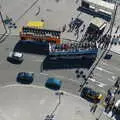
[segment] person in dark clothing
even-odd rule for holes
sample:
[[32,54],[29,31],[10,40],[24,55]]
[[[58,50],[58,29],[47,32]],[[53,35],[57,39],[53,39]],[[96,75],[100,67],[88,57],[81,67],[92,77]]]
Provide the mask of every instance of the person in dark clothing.
[[38,10],[35,15],[37,15],[35,16],[39,15],[40,11],[40,7],[39,5]]
[[91,106],[90,112],[96,113],[95,112],[96,110],[98,105],[96,104],[98,103],[93,103],[92,108]]

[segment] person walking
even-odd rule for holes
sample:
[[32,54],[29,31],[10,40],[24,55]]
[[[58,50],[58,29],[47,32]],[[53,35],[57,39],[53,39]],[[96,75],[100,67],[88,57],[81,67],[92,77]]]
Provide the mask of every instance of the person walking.
[[35,15],[38,16],[40,12],[40,6],[39,6],[37,11]]
[[66,24],[65,24],[62,29],[62,32],[65,32],[66,28]]
[[118,25],[116,30],[115,33],[117,33],[119,29],[120,26]]

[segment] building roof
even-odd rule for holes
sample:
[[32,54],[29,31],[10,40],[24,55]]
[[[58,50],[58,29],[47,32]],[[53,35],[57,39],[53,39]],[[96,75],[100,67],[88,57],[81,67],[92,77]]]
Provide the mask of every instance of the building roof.
[[103,27],[101,28],[103,28],[104,24],[106,25],[104,20],[97,17],[96,17],[92,19],[91,22],[91,23],[99,28]]
[[107,11],[112,12],[114,11],[115,4],[111,3],[101,0],[83,0],[85,1],[91,4],[91,5],[95,5],[95,8],[97,4],[97,7],[103,9]]

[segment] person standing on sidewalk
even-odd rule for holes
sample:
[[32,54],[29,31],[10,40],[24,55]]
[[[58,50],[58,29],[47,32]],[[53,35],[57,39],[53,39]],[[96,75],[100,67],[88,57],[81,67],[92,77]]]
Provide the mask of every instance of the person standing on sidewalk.
[[40,12],[40,6],[39,6],[37,11],[35,15],[36,16],[38,16]]
[[115,94],[118,93],[119,93],[120,83],[120,76],[118,76],[117,80],[114,85],[115,87]]
[[93,102],[93,105],[91,107],[90,112],[95,113],[95,112],[98,106],[96,101],[94,104]]

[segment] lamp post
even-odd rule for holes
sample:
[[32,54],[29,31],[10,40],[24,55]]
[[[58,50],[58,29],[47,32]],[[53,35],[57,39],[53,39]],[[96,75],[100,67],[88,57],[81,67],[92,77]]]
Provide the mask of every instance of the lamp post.
[[57,94],[59,96],[59,100],[58,104],[62,103],[61,102],[61,95],[63,95],[63,92],[59,91],[60,92],[56,92],[56,96]]

